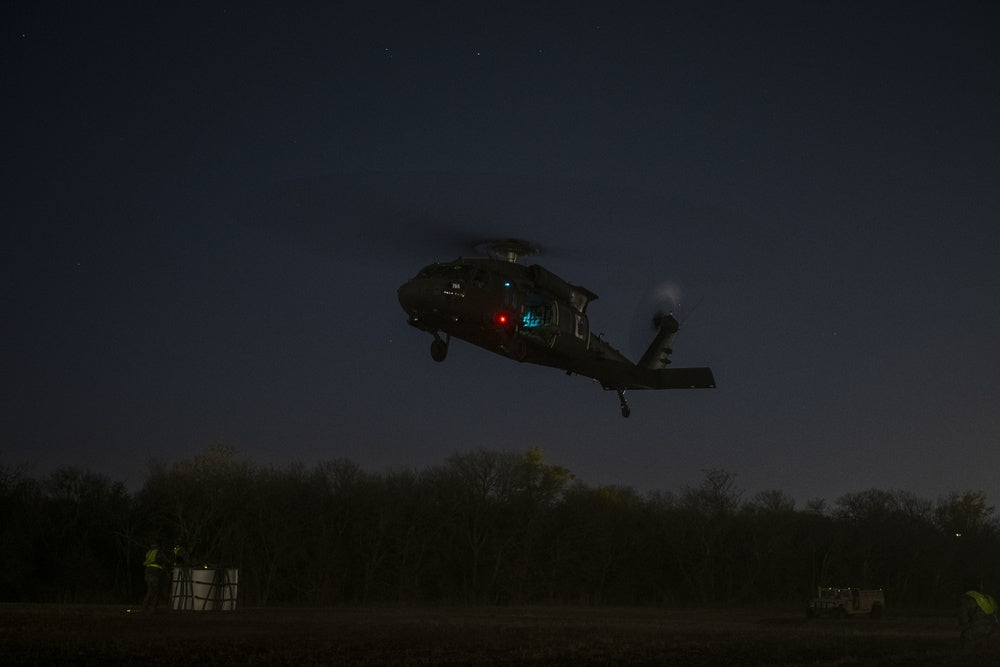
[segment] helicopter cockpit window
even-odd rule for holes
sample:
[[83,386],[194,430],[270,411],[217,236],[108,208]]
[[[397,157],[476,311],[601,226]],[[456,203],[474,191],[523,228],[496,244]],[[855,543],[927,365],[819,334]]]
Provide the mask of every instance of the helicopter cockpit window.
[[556,323],[555,318],[555,310],[553,302],[538,294],[530,293],[527,296],[522,318],[522,328],[529,329],[553,325]]

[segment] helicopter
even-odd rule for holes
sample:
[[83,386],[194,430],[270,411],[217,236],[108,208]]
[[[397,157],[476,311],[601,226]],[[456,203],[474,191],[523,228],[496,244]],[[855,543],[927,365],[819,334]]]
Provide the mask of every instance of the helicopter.
[[583,286],[571,284],[538,264],[524,265],[517,258],[536,254],[539,248],[519,238],[485,240],[473,246],[481,257],[460,257],[452,261],[430,264],[398,288],[398,301],[408,316],[408,324],[433,336],[430,352],[433,361],[444,362],[453,337],[514,360],[562,369],[568,374],[589,377],[618,394],[622,417],[630,417],[631,410],[625,397],[625,390],[716,387],[711,368],[669,368],[672,342],[680,324],[672,313],[659,313],[652,319],[656,334],[637,364],[632,362],[600,336],[592,333],[587,314],[588,304],[599,297]]

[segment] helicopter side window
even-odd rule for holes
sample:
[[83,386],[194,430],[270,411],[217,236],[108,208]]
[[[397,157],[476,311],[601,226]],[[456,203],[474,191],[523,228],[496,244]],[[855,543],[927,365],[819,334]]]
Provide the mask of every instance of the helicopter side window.
[[589,327],[586,315],[581,313],[575,313],[575,332],[576,337],[582,340],[587,341],[589,337]]
[[555,310],[551,301],[547,300],[539,294],[529,293],[526,297],[526,301],[522,319],[522,326],[526,329],[530,329],[553,325]]

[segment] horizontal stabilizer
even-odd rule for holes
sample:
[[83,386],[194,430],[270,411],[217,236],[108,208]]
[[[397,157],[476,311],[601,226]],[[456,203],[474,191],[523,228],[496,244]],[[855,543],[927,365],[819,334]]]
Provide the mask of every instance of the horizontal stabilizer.
[[715,388],[716,384],[712,370],[707,368],[676,368],[653,371],[656,383],[655,389],[684,388]]

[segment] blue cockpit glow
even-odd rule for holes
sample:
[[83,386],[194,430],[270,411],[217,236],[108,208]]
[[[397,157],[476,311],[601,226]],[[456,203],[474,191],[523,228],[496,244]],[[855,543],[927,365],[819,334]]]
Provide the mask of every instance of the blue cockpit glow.
[[522,320],[522,326],[525,328],[534,328],[544,325],[544,319],[539,311],[531,309],[527,309],[523,315]]
[[526,301],[523,309],[522,320],[522,327],[528,329],[555,325],[555,304],[550,300],[535,293],[529,293],[526,297]]

